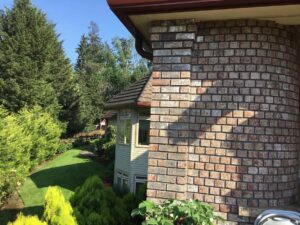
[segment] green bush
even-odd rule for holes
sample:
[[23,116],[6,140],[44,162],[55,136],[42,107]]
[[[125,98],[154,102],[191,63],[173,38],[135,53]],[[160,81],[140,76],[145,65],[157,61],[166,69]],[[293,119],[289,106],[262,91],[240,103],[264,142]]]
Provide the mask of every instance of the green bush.
[[101,156],[99,157],[103,157],[106,159],[110,161],[114,159],[115,157],[116,139],[116,128],[112,126],[109,126],[107,129],[107,133],[105,138],[98,139],[93,141],[92,144],[94,148],[96,151],[97,155]]
[[62,193],[59,189],[58,187],[49,187],[46,193],[45,198],[45,203],[44,207],[45,209],[42,222],[37,216],[28,216],[26,217],[21,214],[20,214],[15,222],[7,224],[10,225],[77,225],[76,219],[75,218],[73,214],[73,210],[69,202],[65,200],[65,199]]
[[60,140],[59,145],[57,151],[58,154],[64,153],[65,152],[71,149],[72,149],[73,145],[73,139],[63,139],[65,140]]
[[108,163],[104,172],[104,180],[109,182],[112,183],[113,183],[114,175],[114,163],[116,162],[112,161]]
[[41,107],[37,106],[30,110],[26,109],[21,110],[18,119],[19,123],[27,133],[27,134],[31,139],[32,147],[30,151],[30,155],[31,167],[32,167],[42,162],[47,159],[49,159],[55,155],[59,146],[60,139],[61,133],[62,135],[62,130],[60,126],[57,121],[51,117],[51,115],[47,113],[42,111]]
[[49,187],[45,196],[45,203],[44,220],[50,225],[76,225],[77,223],[75,218],[73,215],[73,210],[69,202],[66,201],[61,191],[56,187]]
[[6,199],[11,193],[15,191],[18,185],[23,182],[29,171],[30,165],[29,157],[30,151],[32,147],[30,138],[18,124],[17,119],[15,115],[10,115],[4,110],[0,108],[0,161],[0,205],[2,205]]
[[104,187],[103,183],[98,176],[94,176],[87,179],[83,185],[75,190],[75,192],[70,201],[74,209],[74,212],[79,225],[90,225],[94,224],[109,225],[125,225],[129,224],[130,217],[123,202],[114,192],[111,187]]
[[132,211],[132,216],[142,216],[147,219],[143,223],[143,225],[190,225],[212,225],[219,220],[224,220],[220,217],[215,215],[214,212],[213,207],[202,203],[197,200],[184,201],[174,200],[166,200],[162,205],[157,205],[150,201],[145,201],[139,204],[138,208]]
[[75,139],[75,141],[73,143],[73,147],[75,148],[80,147],[86,144],[84,140],[80,138],[79,138]]
[[45,222],[40,221],[38,217],[36,216],[25,216],[21,214],[19,216],[18,214],[17,220],[15,222],[9,223],[7,224],[10,225],[47,225],[47,223]]

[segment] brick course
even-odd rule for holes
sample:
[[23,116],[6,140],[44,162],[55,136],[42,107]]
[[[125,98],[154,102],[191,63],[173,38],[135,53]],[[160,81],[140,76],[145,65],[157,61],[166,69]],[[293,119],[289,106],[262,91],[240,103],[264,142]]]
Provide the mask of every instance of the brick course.
[[229,224],[250,224],[253,218],[244,215],[245,209],[274,207],[289,205],[295,201],[298,175],[297,169],[299,99],[299,55],[295,28],[265,21],[244,20],[213,22],[199,22],[192,20],[182,20],[180,21],[160,21],[153,23],[151,30],[151,40],[154,51],[153,68],[153,90],[152,101],[149,164],[148,199],[158,202],[168,198],[188,199],[192,198],[211,203],[227,220]]

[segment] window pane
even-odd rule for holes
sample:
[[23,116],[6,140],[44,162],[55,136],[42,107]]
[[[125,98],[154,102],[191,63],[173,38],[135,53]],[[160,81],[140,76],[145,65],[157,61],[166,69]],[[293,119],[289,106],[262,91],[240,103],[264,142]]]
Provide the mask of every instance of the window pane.
[[119,136],[119,143],[122,144],[130,144],[131,138],[131,120],[129,119],[123,119],[120,121]]
[[131,140],[131,122],[130,120],[126,120],[125,123],[125,136],[126,142],[124,143],[129,144],[130,144]]
[[144,184],[145,183],[136,182],[135,193],[138,193],[140,189]]
[[129,187],[128,184],[128,180],[127,179],[123,179],[123,188],[122,186],[123,191],[127,191]]
[[140,120],[139,123],[139,131],[138,144],[143,145],[148,145],[149,143],[149,135],[150,125],[150,121],[148,120]]
[[121,187],[122,184],[121,183],[121,178],[119,177],[117,177],[117,185],[120,189]]

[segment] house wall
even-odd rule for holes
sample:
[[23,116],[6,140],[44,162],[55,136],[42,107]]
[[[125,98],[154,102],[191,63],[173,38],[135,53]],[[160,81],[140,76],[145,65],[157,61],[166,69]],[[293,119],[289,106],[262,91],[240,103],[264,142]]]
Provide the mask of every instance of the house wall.
[[[117,143],[116,149],[115,166],[115,181],[116,177],[117,171],[122,171],[127,173],[128,175],[130,187],[129,186],[130,192],[135,192],[135,176],[142,176],[147,177],[148,153],[148,146],[139,146],[137,142],[138,134],[138,121],[140,116],[143,116],[136,110],[120,110],[118,113],[118,128],[120,125],[120,115],[124,112],[131,114],[132,125],[131,136],[131,141],[130,145],[124,145]],[[119,134],[117,128],[117,139]]]
[[253,224],[253,220],[259,211],[269,207],[286,206],[296,201],[298,173],[297,162],[299,129],[298,125],[299,105],[299,53],[297,53],[296,32],[295,27],[279,25],[273,22],[248,20],[212,22],[199,22],[192,20],[182,20],[180,21],[161,21],[153,23],[150,33],[154,51],[153,68],[153,88],[151,118],[151,134],[148,167],[148,199],[160,202],[167,198],[196,199],[209,203],[226,219],[228,224]]

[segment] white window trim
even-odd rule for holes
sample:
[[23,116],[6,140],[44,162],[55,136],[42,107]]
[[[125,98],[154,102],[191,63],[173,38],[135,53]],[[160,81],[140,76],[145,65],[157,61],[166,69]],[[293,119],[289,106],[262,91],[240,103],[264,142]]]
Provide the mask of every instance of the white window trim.
[[136,147],[143,148],[148,148],[150,145],[151,144],[147,145],[143,145],[139,144],[139,121],[142,120],[146,120],[150,121],[150,117],[142,116],[140,116],[139,115],[137,124],[136,129],[136,136],[135,134],[136,140]]
[[[147,175],[135,175],[134,178],[134,193],[136,193],[137,192],[136,187],[136,183],[143,183],[143,184],[147,182]],[[144,178],[136,178],[138,177],[146,177]]]

